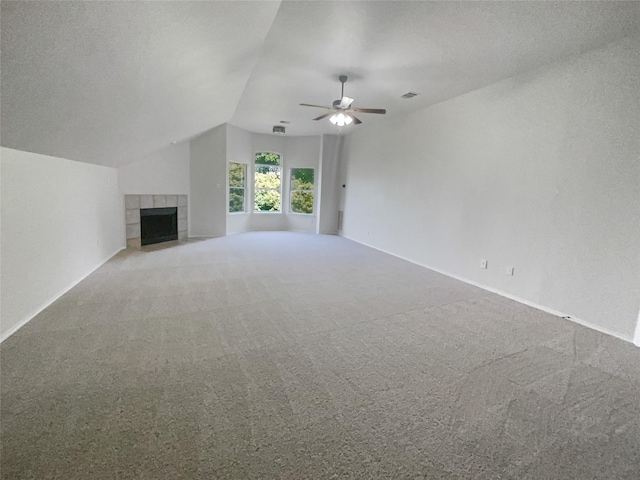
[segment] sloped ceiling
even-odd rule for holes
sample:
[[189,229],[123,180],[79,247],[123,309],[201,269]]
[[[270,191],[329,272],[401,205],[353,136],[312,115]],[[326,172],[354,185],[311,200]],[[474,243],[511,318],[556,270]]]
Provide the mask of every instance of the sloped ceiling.
[[279,2],[85,1],[2,2],[1,37],[2,44],[1,75],[1,142],[2,146],[110,166],[123,164],[165,146],[226,122],[231,118],[261,51],[262,46],[279,8]]
[[[312,122],[323,110],[298,106],[299,102],[326,105],[340,97],[339,73],[350,75],[344,93],[356,99],[354,106],[388,109],[387,116],[362,114],[364,125],[342,128],[343,134],[456,96],[531,69],[638,33],[638,2],[274,2],[199,2],[73,1],[1,2],[1,144],[7,147],[114,167],[125,164],[176,141],[181,141],[226,122],[254,132],[267,133],[282,120],[290,121],[286,135],[312,135],[337,132],[328,121]],[[410,90],[421,94],[410,101],[399,97]]]

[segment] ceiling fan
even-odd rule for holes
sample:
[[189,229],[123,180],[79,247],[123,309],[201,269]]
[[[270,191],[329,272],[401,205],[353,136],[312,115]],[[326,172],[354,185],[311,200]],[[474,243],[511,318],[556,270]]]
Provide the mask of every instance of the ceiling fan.
[[313,119],[317,121],[330,116],[329,120],[335,125],[340,126],[350,125],[352,122],[357,125],[362,123],[358,118],[353,115],[353,112],[368,113],[385,114],[387,109],[356,108],[351,108],[354,99],[344,96],[344,85],[348,78],[346,75],[340,75],[339,80],[342,85],[342,92],[341,99],[333,101],[332,107],[308,104],[299,104],[303,106],[322,108],[330,110],[329,112]]

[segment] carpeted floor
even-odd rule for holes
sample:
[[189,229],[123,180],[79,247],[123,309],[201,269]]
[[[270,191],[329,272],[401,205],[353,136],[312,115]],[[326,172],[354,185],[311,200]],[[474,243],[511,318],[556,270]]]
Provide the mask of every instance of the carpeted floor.
[[1,401],[2,479],[177,479],[252,478],[321,479],[337,478],[516,479],[637,479],[640,471],[640,348],[335,236],[257,232],[185,244],[120,253],[2,344]]

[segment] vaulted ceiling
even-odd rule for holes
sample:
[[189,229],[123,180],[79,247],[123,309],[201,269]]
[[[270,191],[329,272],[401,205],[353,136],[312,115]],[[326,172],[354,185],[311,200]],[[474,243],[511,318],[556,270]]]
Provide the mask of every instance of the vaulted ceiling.
[[[313,135],[337,132],[329,121],[313,121],[323,110],[298,106],[302,103],[329,105],[340,96],[339,74],[349,75],[344,94],[355,98],[354,106],[388,109],[386,116],[362,114],[363,125],[342,128],[343,134],[450,98],[543,65],[640,32],[638,2],[497,2],[313,1],[309,2],[177,1],[161,2],[115,1],[1,1],[1,146],[104,165],[118,166],[227,122],[253,132],[268,133],[282,120],[290,121],[286,135]],[[410,90],[421,94],[410,100],[399,98]]]

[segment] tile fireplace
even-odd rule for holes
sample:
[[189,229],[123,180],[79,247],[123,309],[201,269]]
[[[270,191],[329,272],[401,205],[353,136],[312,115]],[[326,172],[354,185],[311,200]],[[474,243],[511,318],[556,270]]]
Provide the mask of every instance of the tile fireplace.
[[188,199],[187,195],[125,195],[125,215],[127,248],[137,248],[142,245],[178,239],[186,241],[188,228],[187,211]]

